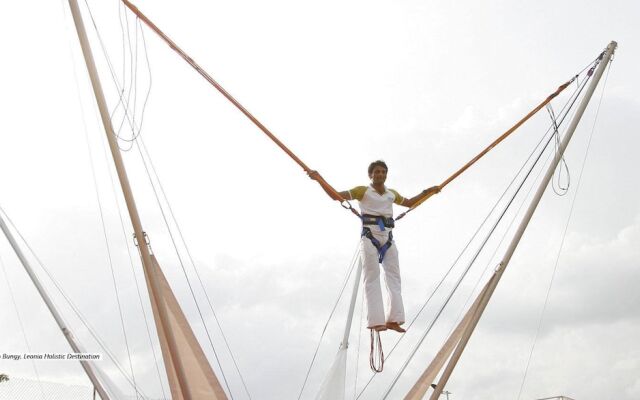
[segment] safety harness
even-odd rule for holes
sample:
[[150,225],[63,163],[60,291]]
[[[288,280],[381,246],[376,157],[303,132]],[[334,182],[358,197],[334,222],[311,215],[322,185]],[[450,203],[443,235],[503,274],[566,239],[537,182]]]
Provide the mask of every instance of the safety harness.
[[389,232],[388,239],[385,244],[381,244],[379,240],[374,237],[371,230],[367,225],[377,225],[381,231],[385,231],[385,228],[394,228],[395,225],[393,217],[388,217],[364,214],[361,218],[363,225],[361,237],[367,237],[378,251],[379,261],[381,264],[388,249],[392,246],[393,236],[392,231]]

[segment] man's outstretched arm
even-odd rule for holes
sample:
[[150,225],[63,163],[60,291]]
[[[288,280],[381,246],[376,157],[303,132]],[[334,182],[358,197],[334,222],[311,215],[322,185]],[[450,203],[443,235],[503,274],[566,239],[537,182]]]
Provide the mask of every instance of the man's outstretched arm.
[[337,201],[348,200],[352,200],[351,196],[349,191],[336,192],[343,198],[337,198],[332,191],[331,191],[321,183],[326,182],[321,176],[318,171],[313,170],[313,171],[308,172],[308,176],[313,180],[317,181],[330,198]]
[[418,204],[426,200],[430,197],[440,192],[440,186],[433,186],[425,190],[413,197],[409,199],[405,198],[401,204],[403,206],[410,208],[417,204]]

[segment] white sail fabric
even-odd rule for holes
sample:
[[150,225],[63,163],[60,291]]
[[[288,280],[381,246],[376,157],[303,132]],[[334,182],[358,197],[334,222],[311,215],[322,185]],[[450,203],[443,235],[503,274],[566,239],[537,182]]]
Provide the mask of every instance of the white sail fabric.
[[315,400],[344,400],[345,396],[345,382],[346,372],[347,348],[341,347],[337,354],[329,372],[321,386]]
[[[185,317],[155,257],[151,255],[154,271],[160,284],[160,288],[169,319],[169,324],[175,337],[177,347],[180,353],[189,391],[193,399],[227,400],[227,397],[212,369]],[[168,376],[169,384],[173,400],[183,400],[175,367],[175,363],[168,349],[166,334],[162,329],[158,329],[160,343],[165,362],[165,366]],[[153,294],[151,301],[153,312],[157,322],[158,320],[158,301]]]

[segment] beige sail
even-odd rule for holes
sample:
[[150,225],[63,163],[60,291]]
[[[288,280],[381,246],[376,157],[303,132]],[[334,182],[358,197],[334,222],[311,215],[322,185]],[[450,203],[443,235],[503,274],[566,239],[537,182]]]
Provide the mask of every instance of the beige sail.
[[[189,391],[194,399],[227,400],[226,395],[214,373],[204,353],[188,323],[157,261],[154,255],[151,255],[153,266],[153,271],[158,279],[169,318],[169,325],[174,334],[177,346],[182,358]],[[159,338],[173,400],[183,400],[182,392],[180,388],[175,365],[168,348],[168,341],[163,330],[159,328]],[[151,295],[151,304],[156,321],[158,317],[158,306],[156,297]]]
[[467,328],[474,314],[477,310],[481,300],[496,277],[495,273],[487,283],[472,305],[454,331],[450,335],[450,336],[420,377],[404,398],[404,400],[422,400],[433,382],[442,369],[445,363],[459,343],[463,333]]

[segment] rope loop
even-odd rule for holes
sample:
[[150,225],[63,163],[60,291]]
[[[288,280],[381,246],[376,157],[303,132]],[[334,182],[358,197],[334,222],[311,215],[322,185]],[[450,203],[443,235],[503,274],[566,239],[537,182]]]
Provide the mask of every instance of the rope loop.
[[370,367],[373,372],[378,373],[383,372],[384,362],[384,354],[380,337],[380,333],[374,329],[370,329]]

